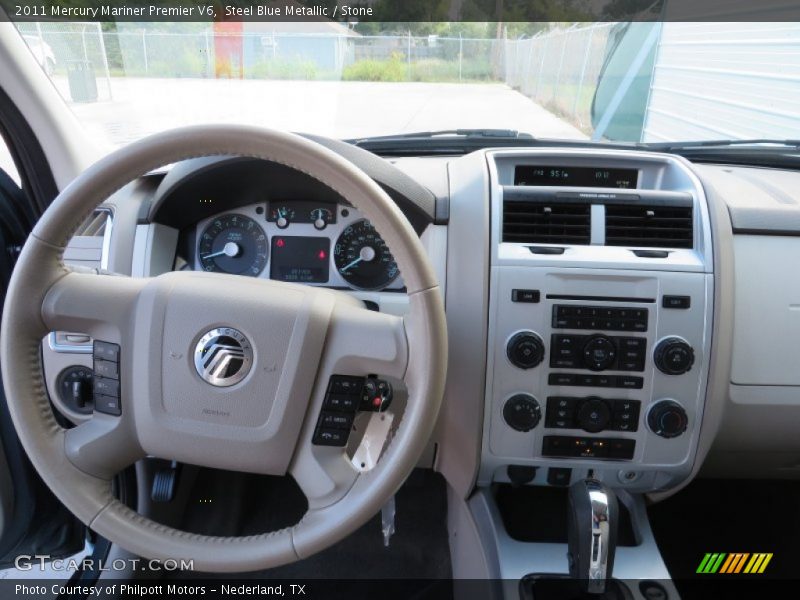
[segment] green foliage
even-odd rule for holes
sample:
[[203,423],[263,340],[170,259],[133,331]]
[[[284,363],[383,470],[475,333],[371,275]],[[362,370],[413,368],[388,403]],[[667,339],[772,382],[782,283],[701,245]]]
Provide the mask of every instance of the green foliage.
[[478,59],[463,59],[459,74],[459,62],[437,58],[430,58],[417,60],[407,63],[403,54],[396,52],[388,59],[383,60],[373,59],[363,59],[345,67],[342,74],[342,80],[350,81],[397,82],[430,82],[491,81],[495,79],[492,73],[491,65],[488,58]]
[[404,56],[400,53],[394,52],[388,60],[365,59],[357,61],[345,67],[342,73],[342,80],[347,81],[399,82],[407,80],[407,67],[404,61]]
[[193,52],[186,51],[173,56],[168,60],[152,60],[148,65],[148,75],[152,77],[162,77],[193,78],[204,77],[206,74],[206,62],[203,57]]
[[319,78],[320,74],[317,66],[315,62],[310,60],[291,60],[273,59],[271,60],[258,62],[252,65],[248,65],[245,69],[244,77],[248,79],[298,80],[315,80]]

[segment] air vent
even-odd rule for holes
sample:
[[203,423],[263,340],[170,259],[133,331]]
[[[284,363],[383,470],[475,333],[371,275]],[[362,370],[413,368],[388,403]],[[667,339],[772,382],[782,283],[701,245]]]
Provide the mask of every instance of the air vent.
[[627,205],[606,205],[606,245],[611,246],[653,247],[666,248],[693,248],[693,215],[691,206],[646,206],[625,204]]
[[104,268],[103,259],[104,244],[106,236],[106,229],[112,226],[112,215],[108,209],[102,208],[95,211],[82,225],[67,245],[64,254],[64,259],[67,264],[92,268]]
[[586,245],[590,244],[590,218],[591,208],[589,204],[569,203],[550,203],[523,201],[505,201],[503,207],[503,242]]

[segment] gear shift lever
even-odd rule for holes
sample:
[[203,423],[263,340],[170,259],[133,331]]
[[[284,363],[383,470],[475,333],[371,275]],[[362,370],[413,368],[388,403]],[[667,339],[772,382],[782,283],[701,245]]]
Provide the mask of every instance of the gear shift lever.
[[569,488],[568,499],[568,553],[570,576],[579,583],[583,591],[592,594],[605,594],[607,579],[611,578],[616,547],[618,519],[618,501],[613,490],[593,478],[577,481]]

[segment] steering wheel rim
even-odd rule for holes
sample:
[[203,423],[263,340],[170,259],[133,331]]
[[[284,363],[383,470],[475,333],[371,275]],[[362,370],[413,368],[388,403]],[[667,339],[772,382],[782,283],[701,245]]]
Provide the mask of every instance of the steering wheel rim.
[[[0,359],[9,410],[21,442],[33,464],[55,495],[84,523],[130,552],[151,559],[192,559],[196,570],[219,572],[260,570],[299,560],[335,543],[371,518],[399,487],[414,467],[433,430],[444,389],[447,358],[446,330],[443,303],[436,277],[417,235],[387,194],[358,168],[326,148],[293,134],[246,126],[199,126],[159,133],[109,154],[76,178],[57,198],[36,225],[19,258],[7,292],[0,335]],[[308,286],[196,273],[172,273],[145,280],[83,272],[65,266],[62,256],[69,239],[95,207],[136,178],[160,166],[191,158],[214,155],[244,156],[277,162],[308,174],[346,198],[374,224],[392,252],[405,280],[411,313],[403,319],[365,310],[346,295]],[[114,471],[148,454],[171,447],[164,437],[174,437],[177,457],[198,456],[216,466],[245,465],[244,470],[277,474],[291,472],[309,499],[309,510],[297,525],[277,531],[243,537],[204,536],[173,529],[137,514],[113,498],[111,482]],[[211,428],[185,403],[176,403],[164,390],[172,377],[183,377],[181,361],[161,366],[161,378],[152,370],[160,344],[171,338],[165,333],[171,321],[182,335],[194,326],[174,314],[190,310],[200,332],[211,325],[184,291],[202,291],[213,308],[231,298],[229,287],[248,296],[247,306],[230,310],[257,332],[260,324],[247,318],[254,306],[269,308],[267,331],[287,353],[279,367],[268,364],[263,340],[254,338],[256,375],[235,386],[247,412],[244,426]],[[383,368],[408,386],[408,399],[400,423],[375,468],[365,473],[346,473],[345,461],[321,454],[307,444],[324,395],[325,374],[358,366]],[[96,338],[121,341],[121,368],[122,416],[96,415],[86,424],[66,431],[56,423],[44,384],[40,343],[50,330],[82,326]],[[294,362],[318,359],[310,384],[287,401],[289,393],[267,392],[256,402],[244,383],[277,372],[277,391],[286,377],[293,392],[302,386],[303,367]],[[193,429],[199,443],[190,453],[186,428]],[[231,448],[231,458],[214,457],[215,448]],[[297,436],[287,458],[283,446],[294,431]],[[281,338],[280,316],[294,327]],[[189,349],[196,338],[186,336],[182,348]],[[351,348],[359,337],[364,348]],[[144,373],[145,382],[130,381]]]

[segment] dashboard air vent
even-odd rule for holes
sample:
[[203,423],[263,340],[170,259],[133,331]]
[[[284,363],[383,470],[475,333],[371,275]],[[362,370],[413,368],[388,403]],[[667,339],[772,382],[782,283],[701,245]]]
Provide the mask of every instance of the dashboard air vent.
[[566,203],[552,203],[525,201],[505,201],[503,207],[503,242],[586,245],[590,244],[591,225],[591,208],[590,204]]
[[625,246],[671,248],[693,248],[693,215],[691,206],[646,206],[625,204],[627,205],[606,205],[606,246]]
[[95,269],[104,268],[103,254],[106,230],[112,226],[112,215],[109,210],[103,208],[95,211],[81,226],[69,242],[64,253],[64,259],[66,263],[75,266],[82,266]]

